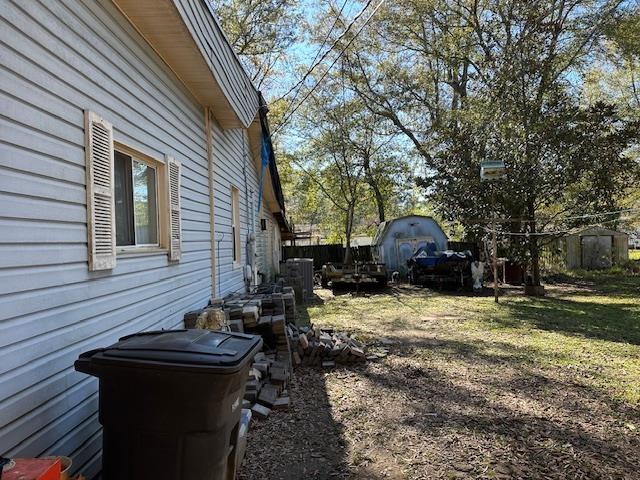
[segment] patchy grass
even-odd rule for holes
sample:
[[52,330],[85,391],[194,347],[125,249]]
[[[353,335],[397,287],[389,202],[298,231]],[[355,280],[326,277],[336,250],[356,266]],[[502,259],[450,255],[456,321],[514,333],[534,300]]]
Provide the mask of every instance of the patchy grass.
[[507,356],[511,362],[549,368],[557,367],[574,371],[590,379],[590,384],[605,389],[612,397],[640,405],[640,277],[586,273],[570,283],[547,286],[548,294],[545,298],[526,297],[516,292],[507,292],[496,306],[492,296],[461,295],[407,287],[393,288],[390,293],[371,293],[360,296],[345,294],[335,296],[324,290],[325,302],[309,307],[310,320],[319,325],[327,325],[360,334],[367,342],[383,336],[410,343],[419,338],[444,339],[474,348],[481,344],[485,354]]
[[[353,332],[370,345],[370,351],[387,354],[386,358],[362,366],[326,371],[298,369],[291,390],[293,409],[285,414],[278,412],[250,431],[249,458],[242,479],[354,478],[364,480],[393,479],[640,479],[640,294],[640,277],[585,272],[560,279],[548,288],[547,298],[527,298],[517,289],[507,291],[497,306],[491,295],[477,296],[401,286],[358,295],[317,290],[318,300],[301,311],[315,324]],[[264,447],[276,442],[285,456]]]
[[636,249],[634,250],[630,250],[629,253],[629,259],[633,261],[640,261],[640,249]]

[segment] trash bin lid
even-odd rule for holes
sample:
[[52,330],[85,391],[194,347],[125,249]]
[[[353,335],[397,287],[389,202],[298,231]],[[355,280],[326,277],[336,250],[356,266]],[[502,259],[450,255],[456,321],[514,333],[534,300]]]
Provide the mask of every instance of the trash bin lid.
[[123,337],[116,343],[108,347],[84,353],[80,357],[97,364],[109,364],[114,365],[196,370],[209,370],[233,372],[237,370],[256,353],[263,341],[259,336],[217,331],[189,329],[187,330],[170,330],[143,332]]

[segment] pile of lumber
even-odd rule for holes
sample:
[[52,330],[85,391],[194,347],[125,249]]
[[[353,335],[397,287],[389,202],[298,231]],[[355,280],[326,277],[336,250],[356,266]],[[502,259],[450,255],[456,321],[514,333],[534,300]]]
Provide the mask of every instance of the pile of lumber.
[[338,364],[366,363],[367,358],[364,345],[353,336],[327,328],[299,327],[289,325],[288,329],[294,346],[292,354],[292,361],[296,365],[321,366],[325,368],[330,368]]

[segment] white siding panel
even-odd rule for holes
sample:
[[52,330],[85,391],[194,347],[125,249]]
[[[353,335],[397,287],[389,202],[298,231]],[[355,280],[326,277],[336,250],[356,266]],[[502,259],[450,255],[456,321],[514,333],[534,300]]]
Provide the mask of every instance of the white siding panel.
[[[109,1],[35,1],[5,0],[0,11],[0,204],[0,382],[0,453],[19,455],[63,454],[72,456],[75,465],[89,478],[99,471],[101,438],[97,414],[96,380],[73,370],[73,362],[81,352],[110,344],[122,336],[140,330],[180,327],[183,313],[206,303],[211,294],[210,273],[208,172],[203,110],[179,81]],[[170,154],[182,163],[183,251],[181,262],[169,263],[165,252],[119,256],[114,271],[89,272],[87,266],[83,109],[91,109],[114,124],[115,139],[158,159]]]
[[[215,226],[217,250],[216,254],[217,282],[217,294],[222,295],[232,292],[240,292],[245,290],[242,266],[248,264],[247,253],[247,234],[251,227],[248,222],[247,194],[251,188],[255,191],[256,185],[255,181],[256,175],[253,163],[248,156],[248,145],[245,131],[238,129],[222,130],[216,122],[212,122],[213,136],[212,143],[214,160],[215,218]],[[233,244],[231,224],[231,186],[237,187],[240,195],[240,266],[233,265]],[[248,181],[245,189],[245,173]]]
[[[29,137],[29,145],[15,145],[3,144],[0,137],[0,168],[11,169],[17,172],[26,172],[36,176],[41,176],[50,181],[55,178],[57,182],[66,182],[73,185],[79,185],[84,192],[85,171],[83,166],[68,163],[61,159],[31,150],[31,145],[33,145],[33,136]],[[0,135],[7,134],[1,119],[0,120]],[[84,154],[82,150],[78,149],[77,154],[78,158],[83,157]],[[67,145],[64,152],[68,154],[69,147]]]
[[276,270],[273,257],[273,234],[274,230],[279,228],[275,219],[272,214],[263,204],[261,210],[261,218],[265,218],[267,227],[265,231],[260,230],[257,236],[258,264],[258,268],[259,272],[263,273],[265,279],[273,279],[277,270]]
[[[255,166],[255,162],[248,155],[249,148],[246,133],[242,130],[222,130],[214,121],[213,126],[213,138],[215,206],[215,227],[217,242],[217,265],[218,295],[238,291],[245,291],[242,268],[234,267],[232,259],[231,214],[231,186],[237,187],[240,192],[241,256],[241,264],[245,266],[248,262],[247,234],[256,233],[256,264],[258,272],[264,274],[264,281],[273,281],[275,271],[271,263],[271,253],[267,246],[267,240],[269,232],[273,233],[273,228],[278,228],[273,216],[263,204],[259,213],[257,208],[260,172]],[[266,218],[270,228],[266,231],[261,231],[260,218]]]

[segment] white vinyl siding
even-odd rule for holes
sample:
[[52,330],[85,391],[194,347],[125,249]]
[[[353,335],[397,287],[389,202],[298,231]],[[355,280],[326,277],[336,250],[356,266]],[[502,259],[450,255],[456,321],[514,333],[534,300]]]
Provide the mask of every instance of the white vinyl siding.
[[[120,337],[140,330],[181,327],[184,312],[207,303],[211,293],[209,224],[208,167],[202,108],[109,1],[99,2],[56,1],[48,2],[5,0],[0,13],[0,202],[4,209],[0,221],[0,425],[0,452],[12,456],[33,456],[51,453],[69,455],[88,479],[99,470],[101,441],[97,410],[97,380],[74,371],[73,362],[81,352],[113,343]],[[170,155],[181,163],[181,261],[170,262],[166,251],[118,255],[114,270],[89,271],[83,110],[92,110],[112,124],[114,139],[156,159]]]
[[[247,264],[247,233],[255,232],[256,236],[257,270],[265,275],[265,280],[272,280],[274,271],[267,262],[266,233],[260,230],[260,218],[266,218],[277,227],[275,220],[262,202],[261,213],[251,211],[251,204],[257,210],[259,171],[254,162],[247,154],[249,149],[246,132],[240,129],[222,130],[216,122],[212,122],[212,142],[214,162],[215,214],[216,247],[219,253],[216,257],[216,279],[218,283],[216,295],[245,290],[242,268],[233,268],[233,250],[231,226],[232,219],[231,206],[231,186],[238,186],[240,205],[240,245],[242,265]],[[245,173],[247,182],[245,189]]]

